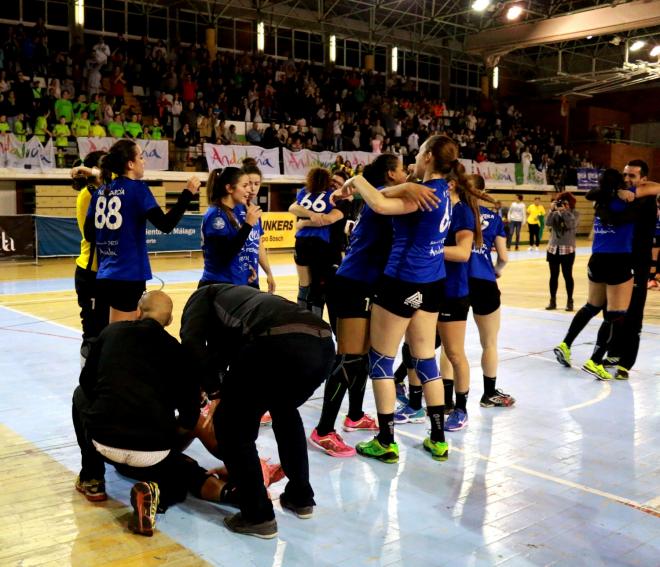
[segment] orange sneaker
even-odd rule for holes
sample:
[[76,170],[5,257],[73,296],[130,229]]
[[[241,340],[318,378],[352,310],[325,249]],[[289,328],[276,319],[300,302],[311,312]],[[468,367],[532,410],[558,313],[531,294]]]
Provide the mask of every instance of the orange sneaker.
[[269,412],[267,412],[261,417],[260,424],[262,426],[268,426],[272,424],[272,418]]
[[347,415],[345,418],[343,424],[343,430],[348,432],[359,431],[379,431],[378,425],[372,417],[365,413],[359,420],[355,421],[351,420]]

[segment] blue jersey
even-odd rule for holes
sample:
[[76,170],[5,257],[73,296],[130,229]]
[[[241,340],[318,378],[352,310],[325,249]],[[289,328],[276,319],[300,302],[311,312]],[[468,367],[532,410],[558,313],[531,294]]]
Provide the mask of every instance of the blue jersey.
[[433,189],[440,200],[438,207],[430,211],[418,211],[405,215],[392,217],[393,237],[392,249],[385,270],[386,276],[412,283],[430,283],[444,278],[446,274],[444,259],[444,244],[451,218],[451,205],[448,194],[448,183],[443,179],[432,179],[423,184]]
[[655,236],[660,236],[660,202],[658,202],[657,205],[657,215],[656,219]]
[[[457,262],[445,261],[446,270],[445,291],[446,297],[451,298],[465,297],[469,294],[468,281],[468,266],[469,262]],[[446,246],[452,246],[456,245],[456,235],[459,231],[468,230],[474,233],[476,229],[474,212],[466,203],[459,201],[453,206],[450,225],[446,240]]]
[[[259,272],[259,248],[263,231],[261,219],[258,219],[246,241],[240,254],[245,256],[248,266],[253,269],[256,276],[256,278],[251,284],[258,286],[259,282],[258,276]],[[247,208],[242,205],[239,214],[239,220],[240,224],[244,224],[247,213]]]
[[132,180],[122,176],[101,187],[94,193],[86,217],[93,217],[99,268],[96,278],[130,281],[146,281],[152,278],[148,256],[146,241],[146,229],[147,211],[159,207],[146,182],[139,180]]
[[[237,237],[239,229],[232,224],[226,211],[215,205],[211,205],[204,215],[202,222],[202,248],[204,260],[204,270],[201,280],[242,285],[247,285],[250,275],[250,255],[247,251],[253,249],[256,241],[257,255],[260,236],[260,228],[255,226],[243,245],[242,249],[227,261],[220,258],[218,252],[225,242]],[[239,225],[245,221],[245,206],[237,205],[232,212]],[[217,237],[209,240],[210,236]]]
[[502,218],[496,213],[481,205],[480,210],[480,218],[483,244],[478,249],[474,243],[468,266],[468,274],[469,278],[480,279],[491,281],[495,281],[496,277],[491,258],[491,250],[497,237],[506,237]]
[[[610,225],[604,224],[596,214],[593,225],[594,235],[592,246],[592,253],[603,253],[607,254],[620,253],[631,253],[634,229],[634,223],[631,222],[618,225]],[[607,205],[612,212],[621,212],[628,206],[625,202],[616,197]]]
[[[312,212],[320,214],[326,214],[335,208],[330,201],[331,191],[326,191],[316,194],[308,193],[304,187],[298,191],[296,198],[297,204]],[[296,234],[296,238],[305,237],[315,237],[320,238],[327,242],[330,242],[330,226],[322,227],[306,227],[299,230]]]
[[365,202],[350,236],[345,256],[337,272],[338,275],[370,284],[374,284],[383,273],[391,250],[392,232],[392,222],[390,217],[376,214]]

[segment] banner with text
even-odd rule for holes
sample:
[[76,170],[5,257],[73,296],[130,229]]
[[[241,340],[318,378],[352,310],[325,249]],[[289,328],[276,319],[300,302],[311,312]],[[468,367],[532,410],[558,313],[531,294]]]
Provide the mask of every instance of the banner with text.
[[55,167],[54,148],[52,139],[47,142],[45,146],[41,143],[37,137],[33,137],[29,140],[25,142],[21,142],[12,134],[2,134],[0,137],[0,167],[4,167],[20,169],[50,169]]
[[[167,171],[169,166],[168,140],[144,140],[136,139],[135,142],[141,147],[145,161],[145,170],[152,170]],[[99,138],[87,137],[79,137],[77,140],[80,157],[83,159],[90,153],[94,151],[108,151],[117,140],[116,138],[108,137]]]
[[286,212],[264,212],[261,217],[263,232],[262,241],[267,248],[295,248],[295,226],[296,218],[293,214]]
[[336,159],[337,155],[342,156],[344,163],[349,162],[354,170],[357,165],[366,165],[372,162],[379,154],[369,152],[355,151],[349,151],[336,153],[328,151],[316,152],[309,150],[302,150],[295,152],[283,148],[283,157],[284,175],[292,177],[297,177],[304,178],[310,168],[317,167],[323,167],[330,168]]
[[19,215],[17,216],[0,216],[0,260],[22,258],[34,258],[35,254],[35,231],[34,220],[31,215]]
[[250,157],[256,160],[258,166],[261,170],[263,174],[271,176],[280,174],[279,155],[279,148],[265,149],[258,146],[246,145],[219,145],[204,143],[204,151],[209,171],[230,166],[241,168],[244,157]]
[[598,182],[600,174],[600,170],[593,168],[577,168],[577,185],[578,189],[587,191],[598,187]]

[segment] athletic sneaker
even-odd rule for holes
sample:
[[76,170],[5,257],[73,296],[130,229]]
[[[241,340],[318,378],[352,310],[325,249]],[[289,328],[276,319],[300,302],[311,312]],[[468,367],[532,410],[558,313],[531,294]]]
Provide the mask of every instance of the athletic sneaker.
[[405,405],[394,413],[394,423],[398,425],[406,423],[423,423],[426,419],[426,413],[423,407],[417,410],[410,407],[409,405]]
[[397,401],[403,405],[407,405],[409,400],[408,401],[407,389],[405,383],[401,382],[402,383],[396,383],[395,388],[396,386],[396,397]]
[[563,342],[556,346],[553,350],[554,353],[558,362],[563,365],[567,367],[571,367],[571,350],[565,342]]
[[129,520],[128,527],[133,533],[146,536],[152,536],[154,531],[156,520],[156,516],[159,500],[159,489],[157,483],[153,482],[138,482],[131,488],[131,503],[133,507],[133,515]]
[[286,509],[294,513],[298,518],[303,519],[308,519],[312,518],[314,509],[314,505],[302,506],[298,506],[292,503],[287,496],[285,492],[280,495],[280,503],[283,509]]
[[448,460],[448,443],[444,442],[435,442],[430,439],[430,437],[424,438],[423,445],[424,449],[429,452],[434,460],[440,461],[444,461]]
[[378,425],[374,419],[370,416],[368,414],[364,413],[360,419],[356,421],[351,420],[347,415],[344,420],[343,425],[343,430],[348,432],[359,431],[378,431],[379,429]]
[[242,515],[240,512],[224,519],[224,523],[230,531],[244,535],[249,535],[265,539],[270,539],[276,537],[278,534],[277,523],[275,519],[259,523],[251,523],[243,519]]
[[267,413],[263,414],[260,420],[260,425],[263,426],[267,426],[272,425],[272,418],[269,412],[265,412]]
[[376,436],[372,440],[358,443],[355,448],[359,454],[363,456],[376,459],[382,462],[393,464],[398,462],[399,458],[399,450],[396,442],[391,443],[387,447],[382,445]]
[[582,365],[582,370],[596,377],[597,379],[605,381],[612,380],[613,378],[612,374],[606,371],[602,364],[596,364],[590,359]]
[[616,368],[616,373],[615,378],[618,380],[628,380],[629,378],[629,370],[621,366],[617,365]]
[[460,430],[464,428],[468,425],[468,416],[466,412],[460,409],[454,409],[447,417],[445,421],[444,428],[445,431],[456,431]]
[[505,393],[496,388],[495,393],[489,396],[485,393],[483,395],[480,401],[480,406],[485,408],[500,407],[510,407],[515,404],[515,400],[512,396]]
[[98,502],[107,500],[107,495],[105,491],[105,487],[104,480],[98,480],[94,479],[86,481],[82,481],[79,475],[76,479],[75,486],[76,490],[84,495],[88,501],[94,502]]
[[602,363],[603,366],[607,368],[608,367],[614,367],[618,366],[619,361],[619,357],[610,356],[605,358],[604,359]]
[[267,465],[269,470],[269,485],[277,482],[281,480],[286,476],[280,463],[275,464],[271,464]]
[[354,456],[357,453],[355,449],[345,443],[340,435],[333,431],[324,436],[319,436],[315,427],[310,436],[309,441],[310,444],[331,456],[342,458]]

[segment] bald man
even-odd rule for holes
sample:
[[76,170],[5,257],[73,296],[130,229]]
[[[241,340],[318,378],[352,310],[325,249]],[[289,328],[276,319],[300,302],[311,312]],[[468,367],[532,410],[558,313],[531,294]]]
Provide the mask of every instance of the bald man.
[[80,384],[73,394],[73,422],[82,458],[82,466],[75,488],[91,501],[105,501],[104,462],[112,463],[120,473],[140,481],[131,489],[131,501],[134,511],[128,527],[137,534],[152,535],[155,523],[156,512],[185,499],[188,492],[206,500],[225,501],[231,496],[231,487],[209,474],[193,460],[178,450],[180,434],[194,429],[199,416],[199,388],[189,378],[183,363],[181,344],[164,330],[172,319],[172,302],[168,294],[158,291],[144,293],[138,305],[138,320],[113,323],[103,330],[94,344],[80,376]]

